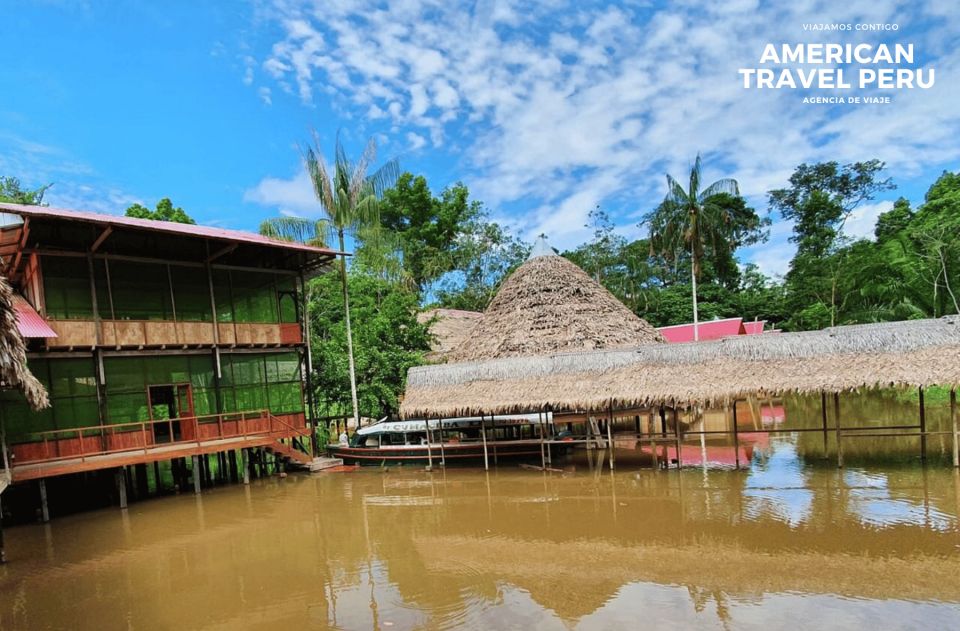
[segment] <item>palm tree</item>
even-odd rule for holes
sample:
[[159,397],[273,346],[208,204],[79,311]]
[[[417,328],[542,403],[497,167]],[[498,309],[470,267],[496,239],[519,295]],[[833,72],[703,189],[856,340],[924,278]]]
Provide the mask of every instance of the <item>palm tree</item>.
[[687,190],[670,175],[666,175],[668,191],[663,203],[644,218],[644,222],[650,224],[651,247],[659,250],[664,254],[670,256],[682,247],[690,253],[694,327],[694,339],[699,341],[697,290],[697,283],[706,244],[726,241],[730,230],[736,219],[735,214],[729,207],[715,203],[713,198],[722,193],[739,196],[739,187],[736,180],[728,178],[721,179],[701,190],[701,159],[699,153],[691,171]]
[[[264,221],[260,228],[261,234],[316,245],[324,245],[335,240],[341,253],[345,252],[347,235],[356,240],[358,233],[373,234],[380,229],[379,204],[383,191],[394,185],[399,175],[398,163],[393,159],[371,174],[367,173],[376,158],[376,143],[372,138],[357,161],[353,162],[348,158],[338,135],[336,142],[333,169],[328,166],[322,155],[318,138],[314,133],[313,144],[304,150],[304,162],[316,196],[324,215],[323,219],[313,220],[290,217],[282,217]],[[340,268],[344,305],[352,405],[354,421],[359,428],[359,411],[349,301],[346,255],[340,254]]]

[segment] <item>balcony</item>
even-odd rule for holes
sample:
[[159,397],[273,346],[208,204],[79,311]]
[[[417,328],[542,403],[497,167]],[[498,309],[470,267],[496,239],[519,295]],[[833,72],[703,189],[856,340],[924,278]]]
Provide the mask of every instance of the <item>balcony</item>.
[[253,411],[138,422],[102,425],[42,432],[36,435],[39,440],[12,445],[9,450],[12,457],[9,470],[14,480],[19,481],[203,454],[250,447],[274,447],[279,440],[309,435],[304,413],[275,415],[266,410]]
[[[49,349],[92,348],[98,346],[108,348],[172,348],[213,346],[215,342],[213,324],[208,322],[178,322],[158,320],[100,320],[100,343],[97,342],[97,322],[93,320],[48,320],[49,327],[56,332],[57,338],[47,338],[47,345]],[[301,325],[297,323],[218,323],[217,328],[220,346],[237,346],[262,347],[296,345],[303,343]]]

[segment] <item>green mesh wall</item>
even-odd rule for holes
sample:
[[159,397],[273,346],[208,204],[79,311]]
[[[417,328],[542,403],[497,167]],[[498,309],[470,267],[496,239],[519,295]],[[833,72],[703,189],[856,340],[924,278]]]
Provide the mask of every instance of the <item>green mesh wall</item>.
[[183,321],[203,321],[208,322],[212,320],[209,283],[206,273],[202,270],[194,268],[171,266],[170,268],[173,285],[174,296],[177,319]]
[[49,318],[56,319],[93,319],[93,313],[88,264],[84,258],[70,257],[44,256],[41,261],[46,311]]
[[248,411],[260,409],[268,409],[274,413],[285,413],[302,412],[304,408],[301,386],[300,360],[298,353],[280,353],[276,354],[238,354],[221,356],[222,377],[221,384],[221,393],[223,397],[224,411]]
[[231,272],[233,313],[235,321],[245,323],[274,323],[279,322],[276,285],[278,279],[276,275],[267,273],[241,272]]
[[[208,322],[212,320],[209,283],[204,269],[169,265],[157,264],[96,260],[93,267],[100,318],[130,320],[171,320]],[[249,323],[294,323],[298,321],[296,283],[292,277],[263,272],[212,270],[218,321]],[[93,319],[88,263],[84,258],[44,256],[42,263],[47,312],[52,319]]]
[[37,432],[99,425],[99,414],[96,392],[94,365],[93,358],[62,359],[30,360],[29,368],[47,389],[51,400],[51,408],[38,412],[31,410],[22,395],[16,390],[0,390],[0,410],[9,443],[27,442],[39,439]]
[[103,359],[106,378],[107,423],[120,423],[142,421],[150,419],[147,390],[150,385],[170,385],[188,383],[192,386],[194,412],[197,416],[217,413],[213,360],[209,355],[178,356],[112,357]]
[[[111,261],[110,266],[110,278],[113,297],[114,314],[117,319],[142,320],[173,320],[173,313],[168,276],[165,265]],[[109,317],[109,305],[99,305],[102,317]]]

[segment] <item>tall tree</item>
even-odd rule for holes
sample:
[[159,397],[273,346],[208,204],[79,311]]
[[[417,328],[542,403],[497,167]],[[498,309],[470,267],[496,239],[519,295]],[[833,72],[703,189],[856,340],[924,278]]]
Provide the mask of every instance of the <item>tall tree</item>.
[[125,216],[129,217],[152,220],[191,224],[197,223],[180,207],[174,207],[170,198],[162,198],[157,204],[154,211],[140,204],[134,204],[128,207],[125,212]]
[[394,187],[386,191],[380,206],[381,222],[388,231],[396,235],[402,255],[403,266],[421,295],[425,294],[429,285],[454,268],[455,251],[460,237],[470,224],[482,214],[482,206],[479,201],[470,200],[468,188],[459,182],[443,190],[438,198],[433,195],[424,177],[403,173]]
[[669,257],[675,257],[681,248],[690,254],[691,262],[691,278],[695,340],[699,339],[699,316],[697,300],[697,279],[700,273],[705,249],[710,242],[715,244],[730,243],[730,227],[737,223],[739,209],[719,202],[718,196],[724,193],[735,198],[739,198],[739,187],[736,180],[728,178],[721,179],[704,188],[701,187],[701,159],[698,154],[690,173],[688,187],[684,187],[670,175],[666,175],[668,192],[660,206],[645,217],[643,223],[649,225],[652,247]]
[[788,310],[795,314],[788,326],[795,328],[820,328],[838,323],[841,278],[850,259],[842,248],[844,241],[841,235],[843,224],[857,206],[874,198],[877,193],[894,188],[890,178],[880,178],[885,164],[877,159],[843,165],[833,162],[799,165],[790,178],[790,187],[769,192],[770,207],[795,224],[791,241],[797,244],[797,251],[786,277]]
[[[318,138],[314,134],[313,143],[304,150],[305,167],[324,216],[322,223],[315,222],[311,225],[282,218],[270,220],[261,225],[261,231],[276,236],[318,236],[324,227],[336,243],[341,253],[345,251],[347,237],[357,240],[366,234],[368,238],[380,229],[380,201],[385,190],[394,185],[398,176],[398,163],[394,160],[389,161],[372,173],[368,172],[375,161],[377,149],[375,141],[371,139],[357,161],[350,161],[338,135],[336,142],[332,170],[324,159]],[[351,395],[354,422],[359,426],[359,411],[352,329],[351,324],[346,254],[341,254],[340,267]]]
[[32,190],[25,190],[17,177],[0,177],[0,202],[42,206],[45,193],[53,184],[48,184]]

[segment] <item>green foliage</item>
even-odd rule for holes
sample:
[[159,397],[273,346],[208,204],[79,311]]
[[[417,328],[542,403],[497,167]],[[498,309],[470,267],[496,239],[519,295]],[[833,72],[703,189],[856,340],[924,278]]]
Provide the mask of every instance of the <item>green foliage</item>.
[[191,224],[197,223],[180,207],[175,207],[169,198],[163,198],[157,204],[154,211],[140,204],[134,204],[127,208],[125,212],[125,216],[129,217],[152,220]]
[[492,299],[503,280],[529,256],[530,246],[524,243],[497,223],[490,220],[487,214],[482,211],[464,226],[452,249],[453,273],[442,279],[436,293],[439,306],[476,311],[483,311]]
[[386,231],[397,236],[402,256],[402,264],[418,291],[423,292],[428,285],[454,269],[458,240],[464,232],[483,212],[481,203],[469,200],[469,191],[465,185],[458,183],[443,190],[439,198],[433,196],[424,177],[403,173],[394,187],[386,191],[380,207],[381,224]]
[[840,235],[843,223],[856,206],[875,197],[877,193],[895,188],[890,178],[880,179],[885,164],[877,160],[840,165],[836,161],[811,165],[801,164],[790,177],[790,187],[769,191],[769,205],[786,219],[795,222],[791,240],[799,247],[786,277],[787,293],[787,310],[791,315],[785,326],[790,329],[805,329],[836,324],[850,294],[845,290],[844,281],[851,276],[851,261],[861,255],[848,249]]
[[12,177],[0,176],[0,202],[28,205],[44,206],[43,199],[46,192],[53,184],[48,184],[33,190],[24,190],[18,178]]
[[[364,414],[378,415],[396,412],[408,368],[422,363],[430,342],[427,327],[416,320],[419,303],[417,293],[365,273],[351,273],[348,278],[359,405]],[[311,338],[315,380],[314,385],[318,398],[345,401],[350,399],[349,364],[345,353],[346,341],[343,294],[338,275],[329,274],[310,281]]]

